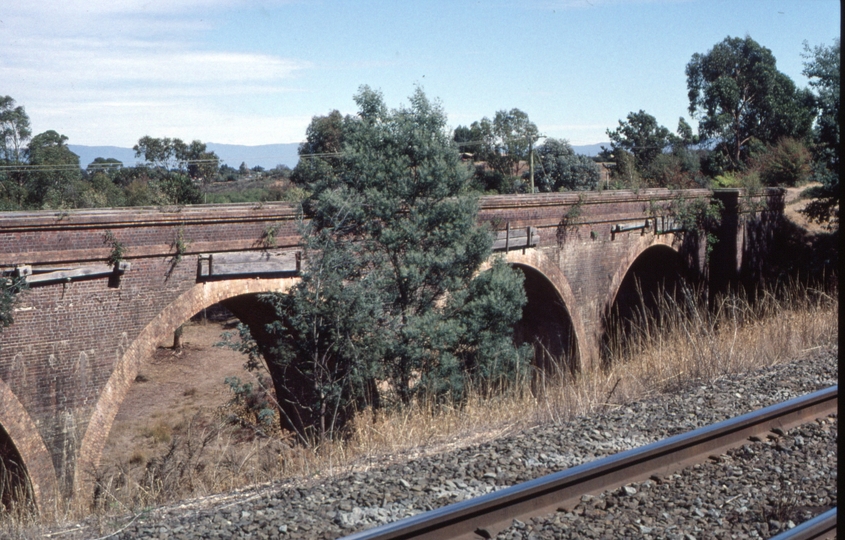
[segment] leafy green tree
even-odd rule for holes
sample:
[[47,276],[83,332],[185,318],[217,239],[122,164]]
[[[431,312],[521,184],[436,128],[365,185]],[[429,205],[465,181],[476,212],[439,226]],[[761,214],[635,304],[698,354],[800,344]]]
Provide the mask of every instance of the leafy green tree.
[[87,166],[86,171],[89,174],[93,174],[98,171],[104,171],[109,173],[113,173],[122,168],[123,164],[121,161],[114,158],[109,158],[97,157]]
[[148,136],[142,136],[133,148],[135,152],[135,157],[142,157],[149,164],[157,168],[167,170],[169,169],[175,156],[175,151],[173,139],[168,138],[156,138]]
[[841,60],[840,39],[835,39],[832,46],[818,46],[812,49],[805,43],[805,60],[803,74],[810,79],[809,85],[815,90],[818,119],[814,131],[814,152],[817,165],[815,177],[823,185],[814,192],[815,199],[806,208],[807,215],[816,221],[833,225],[838,224],[839,204],[841,199],[839,183],[841,150],[840,133],[840,92],[840,66]]
[[705,54],[694,54],[686,69],[690,113],[699,119],[699,132],[702,137],[715,142],[719,151],[726,159],[726,165],[732,170],[740,170],[754,145],[774,144],[784,136],[803,140],[810,132],[814,115],[812,94],[807,90],[798,90],[791,79],[776,69],[776,61],[770,50],[747,36],[743,38],[728,37]]
[[586,156],[576,154],[567,141],[562,139],[547,138],[535,151],[538,158],[537,170],[535,172],[535,182],[541,192],[576,190],[582,191],[596,189],[600,178],[600,171],[598,166],[593,160]]
[[379,405],[375,381],[384,376],[378,361],[381,342],[377,332],[381,311],[381,298],[374,282],[377,275],[363,272],[359,265],[358,245],[334,241],[332,230],[324,230],[308,235],[306,245],[307,270],[302,274],[302,280],[290,294],[271,295],[267,299],[279,318],[270,328],[270,333],[277,338],[276,345],[265,350],[263,355],[276,366],[276,393],[280,406],[282,426],[298,434],[303,441],[332,439],[344,427],[356,410]]
[[[158,138],[143,136],[133,148],[137,157],[143,157],[151,169],[137,179],[141,182],[135,186],[137,191],[128,195],[128,201],[144,201],[143,204],[195,204],[201,202],[202,194],[196,182],[201,182],[209,172],[208,167],[212,166],[216,172],[216,154],[206,152],[206,145],[197,140],[188,145],[179,139]],[[190,160],[199,160],[192,169]],[[191,171],[196,175],[191,177]]]
[[496,151],[495,137],[493,131],[493,123],[489,118],[485,117],[478,121],[473,122],[469,127],[465,126],[459,126],[454,130],[453,139],[457,145],[460,152],[473,154],[475,161],[487,161]]
[[67,137],[53,130],[49,130],[33,137],[30,142],[26,152],[29,164],[36,167],[27,172],[28,180],[28,203],[30,207],[43,208],[58,208],[75,207],[76,195],[80,189],[81,171],[79,163],[79,157],[67,147]]
[[15,100],[9,96],[0,96],[0,164],[11,168],[0,170],[0,210],[13,210],[23,208],[28,195],[27,188],[27,174],[22,170],[13,167],[25,164],[25,150],[31,135],[30,121],[23,106],[15,106]]
[[216,153],[207,150],[207,145],[196,139],[189,144],[184,143],[179,139],[173,139],[174,151],[174,158],[178,161],[181,170],[185,171],[191,179],[200,182],[203,186],[216,179],[219,169],[219,158]]
[[0,96],[0,160],[6,164],[22,163],[27,142],[31,136],[30,120],[23,106],[15,106],[15,100],[9,96]]
[[538,130],[535,124],[529,120],[528,115],[519,109],[514,108],[509,111],[505,110],[497,111],[492,122],[487,116],[469,126],[459,126],[454,130],[452,138],[462,152],[473,154],[475,161],[483,161],[487,165],[477,168],[475,182],[484,191],[494,190],[503,193],[512,192],[515,184],[522,184],[517,177],[520,162],[528,159],[530,149],[539,138]]
[[172,172],[157,179],[157,186],[165,197],[166,204],[196,204],[202,202],[202,194],[196,182],[189,176],[181,172]]
[[505,174],[516,174],[520,161],[527,160],[529,155],[529,150],[539,138],[539,133],[535,124],[529,120],[528,115],[516,107],[508,111],[497,111],[492,123],[495,145],[493,154],[487,157],[493,168]]
[[325,175],[334,174],[334,170],[340,165],[340,154],[343,149],[346,119],[336,110],[332,110],[327,116],[314,116],[306,131],[306,141],[301,144],[298,150],[300,158],[290,177],[292,182],[305,188]]
[[636,161],[636,168],[642,173],[648,170],[656,158],[670,148],[676,139],[668,129],[658,124],[656,118],[642,110],[629,113],[625,121],[619,121],[619,126],[613,131],[607,130],[607,134],[610,139],[613,150],[622,149],[632,154]]
[[366,403],[376,406],[383,402],[374,382],[387,381],[392,398],[406,404],[421,393],[460,398],[473,380],[482,388],[492,388],[526,371],[527,349],[516,349],[511,342],[511,327],[520,317],[525,300],[521,273],[500,262],[489,272],[474,276],[482,263],[490,256],[491,234],[476,223],[477,201],[469,192],[468,173],[447,133],[445,113],[419,89],[411,96],[409,106],[389,111],[380,94],[364,86],[355,97],[360,113],[343,121],[343,143],[337,165],[309,184],[313,192],[303,206],[310,221],[304,231],[306,255],[302,282],[287,296],[275,296],[277,334],[295,337],[262,352],[281,367],[283,416],[297,431],[325,437],[338,432],[357,406]]

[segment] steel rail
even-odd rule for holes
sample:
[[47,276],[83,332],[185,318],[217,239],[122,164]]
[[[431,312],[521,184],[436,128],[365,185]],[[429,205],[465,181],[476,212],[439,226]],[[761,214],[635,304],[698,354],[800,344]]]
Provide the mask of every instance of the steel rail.
[[838,385],[634,449],[629,450],[491,493],[347,536],[344,540],[467,539],[491,538],[511,525],[514,518],[524,520],[534,516],[550,514],[561,508],[572,508],[584,494],[596,494],[656,475],[664,475],[746,443],[749,439],[758,441],[774,428],[785,430],[809,421],[837,412]]
[[789,530],[785,531],[770,539],[771,540],[819,540],[833,538],[836,536],[837,528],[837,508],[836,507],[823,513],[810,520],[804,522]]

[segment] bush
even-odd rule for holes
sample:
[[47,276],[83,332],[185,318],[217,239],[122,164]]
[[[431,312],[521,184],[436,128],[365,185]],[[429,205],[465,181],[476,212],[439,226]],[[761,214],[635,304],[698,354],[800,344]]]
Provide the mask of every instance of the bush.
[[801,142],[791,138],[782,138],[774,145],[769,145],[762,151],[751,157],[749,164],[749,168],[759,173],[761,182],[767,186],[794,186],[806,183],[810,178],[813,172],[813,161],[811,153]]

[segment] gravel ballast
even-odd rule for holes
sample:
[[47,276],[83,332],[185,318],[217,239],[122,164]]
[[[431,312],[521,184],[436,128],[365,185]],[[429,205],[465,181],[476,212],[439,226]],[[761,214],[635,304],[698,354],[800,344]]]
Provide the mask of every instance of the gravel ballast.
[[[558,424],[541,426],[489,442],[379,468],[305,482],[300,487],[278,484],[166,507],[114,522],[105,530],[87,523],[62,529],[61,539],[95,538],[116,530],[113,538],[275,538],[318,539],[339,537],[479,495],[736,416],[838,383],[837,350],[818,350],[804,358],[749,374],[728,376],[713,382],[691,385],[675,392]],[[497,536],[502,539],[555,538],[765,538],[836,505],[836,418],[804,425],[775,439],[755,443],[664,478],[657,478],[584,500],[575,508],[519,523]]]

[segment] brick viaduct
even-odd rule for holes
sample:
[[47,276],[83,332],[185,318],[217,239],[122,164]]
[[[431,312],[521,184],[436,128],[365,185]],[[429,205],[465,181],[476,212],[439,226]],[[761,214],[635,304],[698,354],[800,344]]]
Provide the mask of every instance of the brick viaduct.
[[[175,329],[206,307],[220,302],[253,327],[257,293],[287,290],[296,280],[298,237],[295,208],[285,202],[167,208],[137,208],[0,214],[0,270],[26,275],[31,287],[17,297],[13,324],[0,333],[0,454],[8,468],[23,463],[17,471],[41,509],[59,500],[90,495],[94,472],[119,408],[139,370],[159,345],[171,338]],[[524,271],[529,302],[516,334],[522,339],[539,341],[553,353],[566,355],[582,369],[591,369],[599,360],[606,315],[635,270],[641,279],[670,267],[719,289],[745,274],[753,274],[766,220],[779,219],[783,193],[773,190],[756,199],[769,204],[763,212],[748,213],[747,195],[737,190],[641,190],[482,197],[478,219],[498,231],[509,230],[504,257]],[[712,255],[706,258],[703,231],[680,232],[670,216],[680,201],[721,199],[725,208]],[[115,240],[124,246],[123,264],[116,268],[107,265]],[[524,231],[532,227],[527,247]]]

